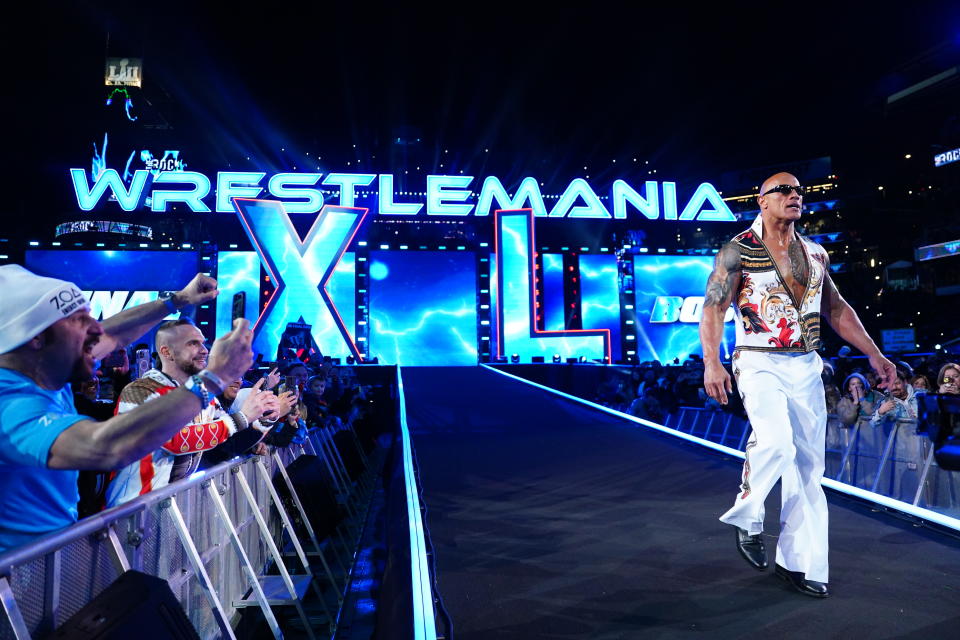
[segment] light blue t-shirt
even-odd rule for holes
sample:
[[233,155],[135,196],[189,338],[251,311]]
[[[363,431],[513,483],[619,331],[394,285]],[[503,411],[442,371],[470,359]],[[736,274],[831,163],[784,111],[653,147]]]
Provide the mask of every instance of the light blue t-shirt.
[[48,453],[53,443],[63,431],[77,422],[91,418],[77,414],[70,385],[55,391],[42,389],[30,378],[12,370],[0,368],[0,554],[31,541],[44,534],[71,525],[77,521],[78,471],[52,470],[47,468]]

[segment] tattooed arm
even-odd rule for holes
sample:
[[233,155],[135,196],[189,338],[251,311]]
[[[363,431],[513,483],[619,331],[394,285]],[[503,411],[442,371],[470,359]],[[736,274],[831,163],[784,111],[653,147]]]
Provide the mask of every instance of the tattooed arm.
[[868,357],[871,366],[882,380],[880,387],[886,389],[896,376],[896,369],[894,364],[884,357],[875,343],[868,334],[855,311],[842,297],[829,274],[829,267],[824,277],[824,289],[822,301],[822,315],[840,337],[858,349]]
[[714,269],[708,279],[703,311],[699,329],[705,367],[704,387],[707,394],[722,404],[727,404],[727,392],[733,392],[730,377],[719,361],[719,346],[722,338],[724,317],[739,286],[741,278],[740,253],[736,243],[732,241],[722,247],[716,257]]

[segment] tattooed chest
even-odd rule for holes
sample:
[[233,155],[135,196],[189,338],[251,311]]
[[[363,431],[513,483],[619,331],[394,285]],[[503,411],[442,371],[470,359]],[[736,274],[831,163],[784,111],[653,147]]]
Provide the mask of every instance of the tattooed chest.
[[780,273],[784,280],[784,284],[794,293],[797,299],[801,299],[810,280],[810,267],[804,249],[799,241],[794,240],[786,249],[774,250],[772,256],[777,264]]

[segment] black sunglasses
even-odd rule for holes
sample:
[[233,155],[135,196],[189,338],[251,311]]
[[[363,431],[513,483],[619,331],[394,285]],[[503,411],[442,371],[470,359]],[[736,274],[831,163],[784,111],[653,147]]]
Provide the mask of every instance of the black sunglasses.
[[784,195],[789,195],[791,191],[796,191],[799,196],[804,197],[807,188],[800,186],[788,185],[784,184],[773,188],[772,188],[760,195],[764,196],[774,192],[778,192]]

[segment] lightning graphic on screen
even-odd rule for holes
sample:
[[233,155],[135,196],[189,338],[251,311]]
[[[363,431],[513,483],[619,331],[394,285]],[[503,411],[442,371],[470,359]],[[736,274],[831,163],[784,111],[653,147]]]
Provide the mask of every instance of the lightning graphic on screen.
[[543,326],[546,331],[563,331],[566,327],[564,301],[564,282],[563,259],[562,254],[541,254],[543,267],[543,307],[541,311],[544,321]]
[[400,330],[394,330],[383,325],[390,322],[389,316],[385,316],[385,319],[379,318],[373,322],[378,335],[401,336],[405,336],[422,331],[434,316],[443,316],[456,318],[460,318],[475,315],[475,310],[471,307],[464,306],[460,309],[455,311],[451,311],[447,309],[426,309],[420,315],[416,324]]
[[538,331],[534,325],[533,302],[533,275],[531,261],[534,244],[532,210],[502,210],[497,212],[495,220],[496,230],[498,278],[502,286],[498,294],[498,319],[501,323],[501,332],[498,350],[500,354],[518,354],[523,359],[535,356],[551,357],[557,353],[562,357],[584,357],[601,360],[610,355],[610,331],[605,329],[587,330]]
[[[639,360],[656,360],[668,363],[678,358],[682,363],[691,353],[700,353],[699,328],[696,323],[651,323],[651,313],[656,299],[661,296],[703,296],[707,279],[712,269],[714,259],[704,256],[676,256],[638,255],[634,257],[635,304],[639,344],[637,350]],[[730,346],[735,340],[734,324],[727,322],[720,351],[729,358]]]
[[432,365],[475,365],[477,361],[476,263],[473,256],[446,252],[373,251],[370,258],[381,265],[377,278],[372,279],[370,294],[371,352],[383,363],[419,366]]
[[592,254],[579,255],[579,270],[581,286],[581,315],[584,329],[606,329],[610,331],[613,361],[620,359],[621,347],[619,280],[617,260],[616,255]]
[[245,318],[254,319],[258,314],[258,306],[260,295],[260,262],[255,251],[221,251],[218,255],[217,277],[219,294],[216,300],[216,336],[223,335],[231,330],[232,298],[238,292],[246,292]]

